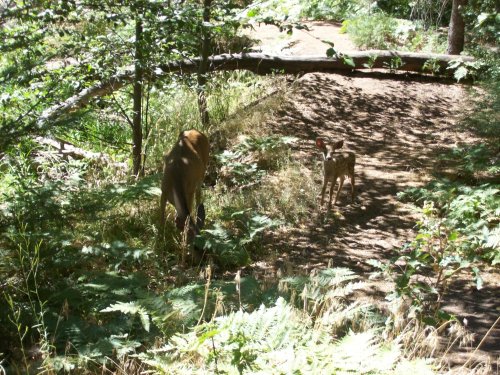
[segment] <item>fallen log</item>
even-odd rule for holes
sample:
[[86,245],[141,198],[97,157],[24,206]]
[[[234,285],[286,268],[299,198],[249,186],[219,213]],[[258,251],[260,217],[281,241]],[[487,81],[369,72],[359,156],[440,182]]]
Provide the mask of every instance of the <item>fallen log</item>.
[[[336,57],[316,56],[276,56],[259,53],[225,54],[213,56],[209,59],[210,65],[210,71],[247,70],[259,75],[274,74],[298,74],[316,72],[322,72],[346,74],[354,70],[387,69],[389,74],[403,71],[425,73],[424,68],[431,67],[434,74],[451,75],[454,71],[448,68],[450,62],[460,59],[465,62],[473,62],[474,58],[466,56],[456,56],[441,54],[423,54],[407,52],[373,50],[352,52],[348,55],[340,55]],[[60,103],[46,109],[39,117],[36,125],[41,128],[63,115],[82,108],[93,98],[107,95],[119,89],[132,82],[134,75],[134,67],[129,67],[119,74],[88,88]],[[198,72],[199,58],[179,61],[163,64],[145,73],[145,79],[152,81],[159,79],[172,73],[189,74]]]
[[[256,74],[263,75],[274,73],[295,74],[317,72],[324,72],[344,74],[353,70],[366,69],[386,69],[390,72],[402,71],[422,73],[431,73],[445,75],[451,75],[453,70],[447,69],[450,62],[460,59],[465,62],[475,61],[473,57],[441,54],[425,54],[406,52],[379,50],[349,52],[349,56],[341,54],[337,57],[315,56],[280,56],[258,53],[224,54],[210,57],[211,71],[224,70],[249,70]],[[174,72],[189,73],[197,72],[198,59],[194,59],[163,64],[158,67],[161,71],[160,75]]]
[[49,154],[56,155],[66,160],[70,157],[77,160],[85,159],[86,160],[95,162],[101,165],[107,165],[126,170],[127,164],[112,161],[108,155],[101,153],[93,152],[79,148],[66,141],[58,139],[53,139],[42,137],[36,137],[35,139],[39,144],[50,147],[53,151],[48,151]]

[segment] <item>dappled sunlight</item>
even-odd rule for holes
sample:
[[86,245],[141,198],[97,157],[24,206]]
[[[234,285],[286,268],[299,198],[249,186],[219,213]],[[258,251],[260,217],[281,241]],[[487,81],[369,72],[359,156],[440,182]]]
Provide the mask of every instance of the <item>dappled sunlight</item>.
[[[315,137],[346,140],[343,150],[356,152],[356,200],[351,204],[349,180],[345,182],[337,203],[330,211],[319,207],[319,194],[310,215],[286,233],[276,233],[274,242],[268,245],[269,250],[282,249],[281,253],[269,259],[268,270],[273,262],[279,274],[306,274],[330,265],[337,267],[348,267],[367,277],[374,269],[369,260],[389,260],[406,243],[414,238],[417,230],[415,224],[419,216],[410,206],[398,200],[397,195],[410,187],[423,186],[430,181],[434,172],[442,167],[437,155],[463,142],[471,144],[478,139],[472,134],[457,127],[463,109],[461,105],[465,92],[464,87],[436,81],[431,78],[409,78],[403,75],[399,78],[388,80],[381,76],[376,79],[357,74],[350,76],[319,74],[307,74],[296,81],[294,92],[277,112],[277,116],[267,122],[276,134],[299,136],[299,141],[292,145],[292,158],[299,161],[311,170],[317,195],[322,185],[322,158],[315,146]],[[455,307],[460,294],[450,293],[447,305],[455,314],[469,316],[475,327],[484,334],[491,323],[493,309],[482,305],[476,318],[476,304],[460,303]],[[376,296],[395,288],[386,282],[373,282],[365,292],[365,296]],[[477,290],[470,288],[466,293],[466,299],[477,297],[489,302],[494,299],[490,290]],[[489,338],[487,342],[490,348],[496,346]],[[253,265],[254,272],[259,273],[259,266]],[[455,290],[464,292],[463,286]]]

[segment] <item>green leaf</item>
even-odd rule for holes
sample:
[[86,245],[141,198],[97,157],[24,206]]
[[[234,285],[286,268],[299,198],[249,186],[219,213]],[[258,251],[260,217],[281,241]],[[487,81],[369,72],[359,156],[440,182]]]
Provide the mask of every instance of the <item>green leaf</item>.
[[331,58],[332,57],[336,57],[337,55],[337,53],[335,49],[333,48],[328,48],[326,52],[327,57]]
[[203,344],[206,340],[214,337],[220,333],[221,332],[220,329],[212,329],[207,331],[200,336],[198,340],[199,344]]
[[120,312],[124,314],[135,315],[139,315],[140,320],[143,327],[149,333],[150,325],[149,315],[147,312],[141,305],[136,302],[122,303],[124,302],[119,302],[109,306],[109,307],[101,310],[101,312]]
[[352,68],[355,68],[355,63],[352,57],[345,55],[342,57],[344,64],[354,67]]
[[468,69],[464,66],[460,66],[459,68],[455,70],[454,75],[454,77],[457,81],[458,82],[462,79],[466,77],[468,73]]

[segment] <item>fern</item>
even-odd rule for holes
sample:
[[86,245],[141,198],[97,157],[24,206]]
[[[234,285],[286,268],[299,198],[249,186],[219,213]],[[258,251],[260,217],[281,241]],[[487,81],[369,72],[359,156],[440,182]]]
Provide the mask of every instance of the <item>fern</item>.
[[[308,315],[288,304],[280,297],[274,307],[262,307],[252,313],[238,312],[216,319],[213,323],[201,325],[191,332],[173,336],[168,344],[159,349],[139,356],[158,373],[180,374],[185,373],[282,373],[369,373],[373,374],[404,373],[397,371],[399,367],[405,369],[414,365],[402,358],[399,347],[390,343],[382,343],[376,330],[371,330],[361,333],[348,332],[341,340],[337,341],[324,329],[315,328],[313,321]],[[430,368],[427,364],[424,368],[431,374]]]
[[129,302],[127,303],[119,302],[109,306],[109,307],[100,311],[102,312],[119,312],[130,315],[135,315],[139,316],[140,320],[145,331],[149,332],[150,328],[150,319],[149,315],[145,309],[136,302]]
[[348,304],[348,297],[356,290],[363,286],[363,282],[354,282],[360,278],[347,268],[329,268],[320,271],[316,274],[309,277],[292,277],[281,280],[279,289],[292,295],[300,295],[302,300],[301,302],[302,308],[314,317],[320,317],[319,323],[328,325],[333,329],[337,329],[343,326],[360,314],[367,312],[369,306],[356,303]]

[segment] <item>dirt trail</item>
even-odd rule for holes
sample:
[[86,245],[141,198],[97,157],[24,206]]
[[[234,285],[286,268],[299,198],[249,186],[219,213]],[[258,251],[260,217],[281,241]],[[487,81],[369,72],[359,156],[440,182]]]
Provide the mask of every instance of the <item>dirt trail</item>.
[[286,55],[295,55],[300,56],[325,54],[330,45],[322,41],[333,42],[336,49],[340,52],[344,52],[352,51],[357,49],[346,34],[339,33],[341,26],[339,23],[335,23],[322,21],[306,22],[309,30],[300,30],[294,29],[292,35],[288,35],[282,31],[281,34],[276,26],[268,25],[262,25],[255,27],[255,30],[248,32],[249,36],[260,41],[256,49],[264,53]]
[[[323,211],[314,212],[309,227],[295,229],[291,236],[282,240],[281,247],[288,250],[268,268],[277,269],[285,263],[298,270],[308,271],[313,268],[324,267],[333,259],[333,266],[348,267],[363,275],[374,270],[365,262],[370,259],[387,259],[413,235],[416,218],[409,208],[397,200],[396,194],[411,186],[421,186],[429,179],[439,153],[459,142],[473,139],[472,135],[457,129],[456,124],[462,113],[463,102],[467,94],[464,86],[439,82],[425,77],[409,79],[402,74],[400,78],[368,77],[362,73],[354,73],[349,76],[330,74],[308,74],[297,80],[298,87],[269,124],[276,133],[296,136],[302,140],[294,151],[294,155],[313,171],[319,171],[320,155],[314,144],[315,137],[344,138],[348,149],[357,153],[357,201],[350,205],[346,186],[336,208],[337,215],[328,215]],[[331,40],[341,52],[356,49],[346,36],[338,33],[339,25],[315,22],[309,24],[309,32],[298,31],[289,38],[272,26],[262,26],[253,31],[251,37],[262,40],[260,48],[264,52],[297,55],[325,54],[327,46],[321,39]],[[467,319],[469,327],[475,334],[475,346],[479,343],[498,316],[498,275],[480,292],[468,283],[456,283],[444,307],[461,320]],[[482,360],[488,357],[497,369],[500,356],[500,329],[496,329],[485,341],[473,359]],[[471,353],[457,349],[448,358],[451,365],[464,363]],[[367,293],[380,297],[387,284],[370,283]],[[316,180],[320,186],[322,177],[318,172]]]

